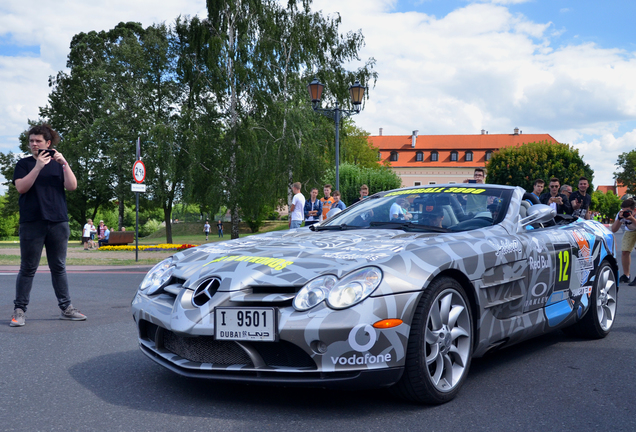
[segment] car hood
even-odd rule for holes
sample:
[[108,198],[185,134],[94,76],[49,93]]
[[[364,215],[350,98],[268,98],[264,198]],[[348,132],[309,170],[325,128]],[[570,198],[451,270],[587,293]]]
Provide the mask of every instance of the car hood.
[[188,281],[185,287],[192,287],[202,278],[213,276],[219,277],[222,282],[219,291],[232,291],[259,284],[299,286],[321,274],[333,274],[339,277],[355,269],[369,265],[381,265],[388,262],[398,254],[411,248],[424,246],[427,241],[439,242],[440,233],[406,233],[400,230],[368,230],[328,231],[315,232],[303,228],[296,230],[270,233],[206,245],[186,250],[175,255],[177,266],[174,275]]

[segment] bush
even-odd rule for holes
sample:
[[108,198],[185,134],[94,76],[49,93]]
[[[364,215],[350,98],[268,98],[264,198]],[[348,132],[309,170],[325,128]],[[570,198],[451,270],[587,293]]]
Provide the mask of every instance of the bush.
[[139,237],[145,237],[150,235],[157,231],[160,228],[161,224],[159,221],[153,219],[149,219],[146,223],[139,227]]
[[14,214],[8,217],[0,218],[0,240],[5,240],[18,235],[19,219],[19,214]]

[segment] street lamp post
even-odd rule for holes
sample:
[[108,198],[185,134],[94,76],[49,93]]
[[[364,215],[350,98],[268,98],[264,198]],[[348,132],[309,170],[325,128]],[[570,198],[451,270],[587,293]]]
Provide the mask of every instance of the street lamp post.
[[341,109],[337,100],[334,108],[320,108],[321,97],[324,88],[324,84],[320,83],[316,77],[314,80],[307,86],[312,103],[312,107],[314,111],[331,118],[335,121],[335,186],[335,190],[339,190],[339,129],[340,119],[348,117],[352,115],[360,113],[365,90],[366,88],[360,84],[357,79],[354,84],[349,87],[349,91],[353,107],[352,110]]

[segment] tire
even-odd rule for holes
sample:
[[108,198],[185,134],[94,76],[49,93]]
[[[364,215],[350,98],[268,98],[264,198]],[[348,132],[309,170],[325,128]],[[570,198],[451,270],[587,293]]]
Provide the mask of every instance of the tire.
[[564,333],[571,336],[577,336],[590,339],[600,339],[606,337],[610,332],[615,320],[617,308],[617,297],[618,289],[615,276],[611,266],[604,260],[597,271],[590,299],[591,303],[588,311],[580,321],[572,326],[564,329]]
[[467,376],[471,361],[473,340],[473,324],[470,304],[462,286],[454,278],[442,277],[433,281],[423,294],[418,304],[412,321],[407,350],[405,369],[401,379],[392,389],[396,395],[415,402],[431,404],[441,404],[452,400],[459,391]]

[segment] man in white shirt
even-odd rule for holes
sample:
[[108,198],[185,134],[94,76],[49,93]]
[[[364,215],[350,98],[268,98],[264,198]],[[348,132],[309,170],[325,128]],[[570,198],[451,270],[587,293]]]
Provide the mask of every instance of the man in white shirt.
[[289,229],[295,229],[300,227],[304,219],[304,213],[305,197],[300,193],[301,187],[301,182],[295,182],[292,186],[292,190],[294,194],[292,200],[292,204],[290,208],[290,218]]
[[404,198],[398,198],[392,205],[390,209],[390,216],[391,220],[408,220],[412,218],[412,215],[406,211],[405,207],[408,205],[408,201]]

